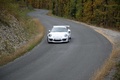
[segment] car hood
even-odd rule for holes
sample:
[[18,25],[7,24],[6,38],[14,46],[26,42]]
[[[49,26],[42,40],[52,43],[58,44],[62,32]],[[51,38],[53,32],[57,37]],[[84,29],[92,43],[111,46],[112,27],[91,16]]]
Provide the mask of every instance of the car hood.
[[62,38],[63,37],[67,34],[68,36],[68,33],[66,32],[51,32],[48,34],[52,35],[52,37]]

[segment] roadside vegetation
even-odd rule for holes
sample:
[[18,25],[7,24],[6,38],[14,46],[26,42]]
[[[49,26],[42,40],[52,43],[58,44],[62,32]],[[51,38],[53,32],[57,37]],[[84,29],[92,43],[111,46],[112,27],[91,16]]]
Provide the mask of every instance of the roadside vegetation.
[[63,17],[72,19],[83,22],[102,27],[109,28],[113,29],[118,30],[120,31],[120,0],[27,0],[29,4],[36,8],[49,9],[53,11],[51,12],[55,15]]
[[113,76],[113,80],[120,80],[120,61],[119,61],[116,66],[116,71],[114,75]]
[[28,16],[27,13],[34,10],[33,9],[31,6],[30,6],[26,4],[25,0],[0,0],[0,66],[1,66],[10,62],[26,53],[28,51],[35,47],[41,40],[44,34],[44,29],[43,27],[37,19],[33,19]]

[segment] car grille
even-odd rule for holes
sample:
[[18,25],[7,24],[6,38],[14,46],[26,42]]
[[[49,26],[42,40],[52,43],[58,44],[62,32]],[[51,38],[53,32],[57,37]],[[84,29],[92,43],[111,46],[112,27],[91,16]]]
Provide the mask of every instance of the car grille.
[[62,41],[60,39],[58,40],[54,39],[54,41]]
[[60,42],[67,41],[67,39],[63,38],[65,39],[49,39],[49,41],[56,42]]

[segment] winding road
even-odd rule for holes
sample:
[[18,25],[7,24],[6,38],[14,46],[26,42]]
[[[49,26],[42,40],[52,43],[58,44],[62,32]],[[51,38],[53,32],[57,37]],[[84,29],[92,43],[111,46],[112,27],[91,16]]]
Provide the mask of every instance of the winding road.
[[[88,27],[70,20],[57,17],[48,16],[45,14],[49,11],[45,10],[36,9],[34,12],[29,13],[29,15],[35,18],[38,18],[43,25],[44,25],[46,29],[46,33],[45,36],[40,44],[39,44],[32,50],[23,56],[4,66],[0,67],[0,80],[90,80],[91,77],[98,68],[100,68],[100,67],[109,56],[112,50],[112,46],[110,42],[104,37],[100,34],[96,32],[92,29]],[[46,38],[46,34],[47,34],[49,29],[51,29],[53,25],[68,25],[72,26],[70,27],[72,34],[72,38],[70,42],[69,43],[55,44],[48,44]]]

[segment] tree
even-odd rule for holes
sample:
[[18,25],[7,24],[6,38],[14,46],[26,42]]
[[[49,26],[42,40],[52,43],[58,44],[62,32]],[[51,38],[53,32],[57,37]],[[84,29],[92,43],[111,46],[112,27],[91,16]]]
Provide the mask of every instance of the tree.
[[114,27],[118,29],[119,28],[120,30],[120,0],[24,0],[29,2],[25,2],[32,5],[33,7],[38,8],[51,9],[53,14],[59,16],[70,18],[81,21],[86,22],[93,24],[94,24],[105,27],[109,27],[113,28]]

